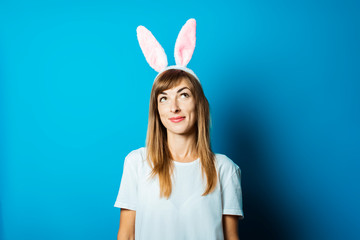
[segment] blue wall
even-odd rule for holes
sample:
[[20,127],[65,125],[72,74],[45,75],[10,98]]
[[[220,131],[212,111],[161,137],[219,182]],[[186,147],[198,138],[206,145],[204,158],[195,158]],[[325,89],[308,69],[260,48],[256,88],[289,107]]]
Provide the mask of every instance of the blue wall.
[[119,223],[119,209],[113,207],[120,182],[124,158],[128,152],[145,144],[149,97],[155,71],[147,64],[136,39],[136,26],[143,25],[150,29],[165,49],[170,65],[174,64],[173,51],[178,32],[187,19],[194,17],[197,21],[197,46],[189,65],[199,77],[211,106],[213,150],[230,156],[241,168],[245,219],[239,223],[239,239],[309,239],[360,239],[360,234],[357,230],[360,215],[359,200],[360,140],[359,3],[348,1],[247,1],[194,2],[190,1],[147,2],[110,1],[0,1],[1,157],[0,174],[1,178],[0,238],[5,240],[30,239],[115,239]]

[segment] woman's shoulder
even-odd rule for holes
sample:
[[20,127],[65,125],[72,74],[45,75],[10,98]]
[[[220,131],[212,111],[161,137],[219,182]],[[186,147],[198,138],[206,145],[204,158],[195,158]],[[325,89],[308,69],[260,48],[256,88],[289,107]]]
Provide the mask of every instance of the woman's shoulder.
[[220,178],[220,180],[222,187],[224,187],[230,178],[235,173],[238,171],[240,175],[241,172],[240,167],[230,158],[226,155],[225,154],[215,153],[216,159],[216,164],[218,169],[218,173]]
[[143,161],[144,158],[145,160],[146,152],[145,154],[146,148],[144,147],[140,147],[132,150],[126,155],[125,160],[126,162],[130,161],[133,164],[138,164]]
[[219,170],[221,172],[225,171],[226,172],[234,172],[238,170],[240,171],[240,168],[231,158],[224,154],[220,153],[215,153],[216,163]]
[[144,147],[140,147],[135,149],[134,149],[130,151],[127,155],[128,156],[142,155],[145,151],[147,149]]

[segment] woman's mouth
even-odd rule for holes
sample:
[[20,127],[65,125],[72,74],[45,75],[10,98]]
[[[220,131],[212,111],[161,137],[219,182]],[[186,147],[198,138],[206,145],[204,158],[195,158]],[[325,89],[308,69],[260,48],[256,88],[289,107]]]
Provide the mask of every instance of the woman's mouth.
[[183,120],[184,119],[186,118],[184,117],[177,117],[175,118],[170,118],[171,121],[175,123],[177,123]]

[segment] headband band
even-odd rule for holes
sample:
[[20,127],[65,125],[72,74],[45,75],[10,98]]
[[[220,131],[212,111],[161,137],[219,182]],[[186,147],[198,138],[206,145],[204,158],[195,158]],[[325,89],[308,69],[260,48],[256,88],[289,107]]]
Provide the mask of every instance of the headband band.
[[192,70],[186,67],[184,67],[176,65],[171,65],[173,66],[169,66],[160,71],[155,78],[154,81],[155,83],[155,81],[160,74],[167,70],[172,69],[179,69],[184,71],[192,75],[200,82],[199,78],[196,75]]

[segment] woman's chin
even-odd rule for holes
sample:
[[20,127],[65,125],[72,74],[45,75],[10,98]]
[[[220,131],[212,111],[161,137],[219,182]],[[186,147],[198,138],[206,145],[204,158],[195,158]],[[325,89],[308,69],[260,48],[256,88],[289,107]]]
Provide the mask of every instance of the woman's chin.
[[172,133],[170,134],[183,135],[190,135],[191,131],[191,129],[172,129],[167,131]]

